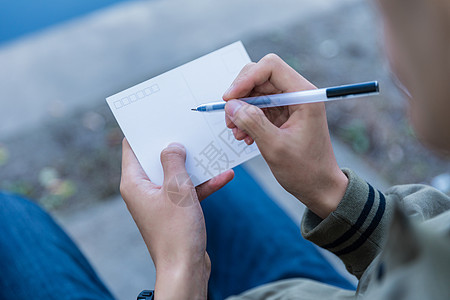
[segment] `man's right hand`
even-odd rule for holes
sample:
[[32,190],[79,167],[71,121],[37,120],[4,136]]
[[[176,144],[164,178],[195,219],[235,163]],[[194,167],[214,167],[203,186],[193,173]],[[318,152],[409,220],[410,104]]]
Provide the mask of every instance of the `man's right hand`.
[[273,54],[269,54],[256,63],[251,63],[245,66],[223,97],[228,102],[225,107],[227,127],[232,128],[236,140],[244,140],[248,144],[255,142],[279,183],[321,218],[325,218],[337,207],[345,192],[348,183],[348,179],[338,166],[333,151],[329,134],[324,103],[307,104],[261,109],[241,101],[232,99],[270,94],[283,93],[315,89],[316,87],[309,82],[277,56]]

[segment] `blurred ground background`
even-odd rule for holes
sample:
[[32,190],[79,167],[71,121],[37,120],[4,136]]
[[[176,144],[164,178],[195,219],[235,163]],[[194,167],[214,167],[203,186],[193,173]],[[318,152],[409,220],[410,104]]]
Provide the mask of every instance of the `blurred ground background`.
[[[124,1],[72,1],[74,6],[48,0],[37,6],[31,1],[21,0],[0,10],[0,188],[32,198],[55,214],[87,252],[120,300],[136,294],[123,279],[123,274],[112,267],[110,261],[125,254],[140,258],[126,264],[145,273],[147,266],[138,259],[149,260],[141,240],[118,195],[122,134],[103,99],[121,90],[237,40],[242,40],[252,60],[257,61],[267,53],[274,52],[319,87],[379,79],[382,93],[379,97],[329,104],[327,108],[330,128],[340,165],[357,169],[383,189],[388,185],[419,182],[433,185],[450,194],[450,164],[438,158],[420,145],[406,119],[406,104],[391,82],[389,72],[383,57],[376,14],[368,3],[354,0],[281,1],[215,1],[199,0],[188,4],[182,0]],[[143,276],[135,279],[135,288],[145,288],[153,279]],[[264,162],[257,160],[247,165],[251,172],[264,167]],[[260,177],[261,182],[274,187],[269,192],[286,197],[275,185]],[[117,235],[110,236],[109,241],[98,243],[110,231],[125,237],[117,244]],[[122,246],[111,252],[111,244]],[[112,216],[121,222],[110,223]],[[91,226],[99,228],[94,234]]]

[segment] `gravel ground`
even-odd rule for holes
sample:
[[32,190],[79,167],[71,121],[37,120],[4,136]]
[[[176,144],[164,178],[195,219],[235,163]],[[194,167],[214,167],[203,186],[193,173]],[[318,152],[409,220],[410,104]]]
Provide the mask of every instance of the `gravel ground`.
[[[381,54],[382,48],[378,42],[380,33],[376,25],[376,18],[364,2],[354,6],[346,7],[331,14],[304,20],[287,30],[274,28],[272,32],[242,40],[254,62],[269,52],[276,53],[307,78],[319,87],[373,80],[379,80],[382,92],[380,97],[334,103],[327,106],[330,130],[333,135],[351,146],[356,155],[361,156],[392,184],[398,184],[418,182],[429,183],[439,174],[448,174],[440,184],[449,186],[448,173],[450,163],[439,159],[419,144],[405,117],[406,104],[390,80],[388,70]],[[48,121],[40,127],[0,142],[0,188],[22,194],[35,199],[49,209],[65,210],[84,207],[96,201],[100,201],[118,193],[120,170],[120,146],[122,134],[105,103],[86,111],[79,111],[63,118]],[[149,74],[149,78],[158,74]]]
[[[380,81],[381,96],[327,104],[328,119],[331,133],[350,145],[357,155],[361,156],[392,184],[400,184],[421,182],[430,183],[435,176],[449,173],[450,163],[439,158],[422,146],[417,140],[407,118],[407,104],[391,81],[389,69],[383,55],[381,31],[377,25],[377,17],[365,3],[354,6],[348,6],[337,12],[324,18],[316,18],[308,22],[303,22],[286,32],[276,31],[267,36],[262,36],[246,44],[251,57],[256,60],[270,52],[275,52],[293,67],[316,85],[320,87],[374,80]],[[450,183],[447,175],[447,180],[443,179],[440,186],[444,189],[449,188]]]

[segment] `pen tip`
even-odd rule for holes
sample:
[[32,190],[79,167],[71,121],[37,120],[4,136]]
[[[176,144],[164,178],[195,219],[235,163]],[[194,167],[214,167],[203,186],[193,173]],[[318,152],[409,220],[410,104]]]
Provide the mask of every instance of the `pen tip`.
[[195,108],[190,109],[193,111],[197,111],[197,109]]

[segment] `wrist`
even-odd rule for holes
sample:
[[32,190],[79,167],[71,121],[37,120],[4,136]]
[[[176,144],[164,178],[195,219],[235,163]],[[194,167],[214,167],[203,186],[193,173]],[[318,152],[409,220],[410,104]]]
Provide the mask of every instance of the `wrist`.
[[209,258],[205,252],[205,258],[203,261],[193,262],[189,261],[160,265],[156,265],[155,300],[164,299],[207,299],[207,288],[210,271],[210,263]]
[[321,218],[324,219],[329,216],[332,212],[336,210],[338,206],[345,194],[348,184],[348,178],[339,168],[330,174],[329,178],[322,186],[315,195],[308,206],[309,209]]

